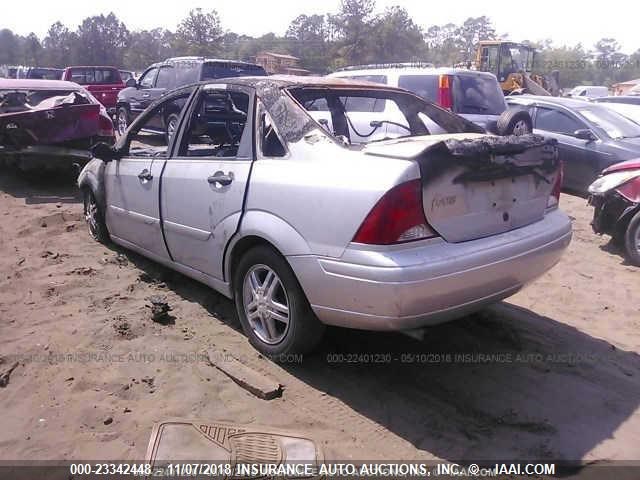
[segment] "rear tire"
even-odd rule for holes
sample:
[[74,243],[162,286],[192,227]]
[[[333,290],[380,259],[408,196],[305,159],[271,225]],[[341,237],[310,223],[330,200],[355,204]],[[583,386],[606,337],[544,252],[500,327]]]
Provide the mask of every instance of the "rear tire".
[[94,196],[93,192],[89,189],[85,189],[83,197],[84,203],[84,215],[91,237],[103,244],[108,244],[110,240],[109,233],[104,219],[104,215]]
[[250,342],[258,351],[275,360],[282,360],[284,355],[309,353],[321,341],[325,327],[314,314],[302,289],[289,265],[283,257],[271,248],[266,246],[257,246],[246,252],[240,260],[235,270],[233,283],[236,309],[243,329]]
[[628,261],[634,265],[640,266],[640,211],[638,211],[631,220],[627,228],[625,235],[625,250]]
[[533,123],[530,115],[526,110],[508,109],[500,115],[497,121],[497,133],[502,136],[507,135],[523,135],[533,133]]

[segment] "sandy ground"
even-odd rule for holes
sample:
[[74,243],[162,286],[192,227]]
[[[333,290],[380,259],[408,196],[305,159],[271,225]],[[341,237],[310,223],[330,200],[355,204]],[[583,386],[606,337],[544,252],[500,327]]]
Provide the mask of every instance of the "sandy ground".
[[[515,297],[474,316],[423,331],[424,338],[332,329],[317,354],[280,366],[258,356],[240,332],[231,302],[201,285],[115,246],[105,247],[90,239],[81,220],[81,207],[72,186],[59,186],[59,181],[37,184],[0,171],[0,357],[0,373],[10,367],[14,358],[22,359],[5,388],[0,388],[0,459],[143,459],[153,422],[173,417],[201,418],[263,424],[306,432],[323,444],[328,458],[363,460],[462,459],[534,459],[561,460],[640,459],[640,269],[628,265],[607,239],[593,235],[588,224],[591,210],[583,199],[564,195],[560,204],[574,219],[575,239],[559,265]],[[283,397],[266,402],[253,396],[198,357],[205,348],[225,348],[247,365],[285,385]],[[173,308],[174,324],[161,325],[151,321],[145,298],[163,294]],[[372,363],[360,354],[390,354],[391,363]]]

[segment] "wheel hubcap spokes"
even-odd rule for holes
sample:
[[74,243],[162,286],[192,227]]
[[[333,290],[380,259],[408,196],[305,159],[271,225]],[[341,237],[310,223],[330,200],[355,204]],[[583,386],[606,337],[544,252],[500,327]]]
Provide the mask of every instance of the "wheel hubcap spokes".
[[127,125],[126,119],[122,113],[118,117],[118,129],[120,134],[122,135],[126,131]]
[[269,344],[275,344],[281,341],[289,330],[289,302],[283,286],[277,274],[269,267],[265,265],[254,265],[245,276],[243,288],[243,303],[246,316],[252,329],[259,339]]
[[528,129],[526,124],[525,122],[521,120],[516,123],[514,127],[513,132],[515,135],[522,135],[528,133]]
[[95,234],[97,227],[97,206],[93,200],[89,200],[88,204],[85,210],[85,219],[89,227],[91,234]]

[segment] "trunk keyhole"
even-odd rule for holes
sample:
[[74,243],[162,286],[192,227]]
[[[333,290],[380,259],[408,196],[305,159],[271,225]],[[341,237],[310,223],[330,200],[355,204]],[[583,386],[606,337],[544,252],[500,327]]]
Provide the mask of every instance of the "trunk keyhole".
[[503,221],[506,222],[509,220],[509,214],[506,212],[504,212],[503,215]]

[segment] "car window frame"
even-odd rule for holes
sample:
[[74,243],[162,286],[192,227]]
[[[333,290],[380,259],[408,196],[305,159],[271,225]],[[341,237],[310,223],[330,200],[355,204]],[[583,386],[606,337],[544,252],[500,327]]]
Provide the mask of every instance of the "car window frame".
[[[288,144],[283,138],[275,122],[263,102],[258,98],[256,98],[254,110],[255,112],[254,125],[253,125],[256,150],[255,154],[256,160],[269,159],[287,159],[291,156]],[[262,115],[268,115],[271,121],[273,130],[276,136],[284,148],[284,154],[279,156],[265,155],[262,148],[263,136],[264,133],[262,129]]]
[[[173,136],[171,150],[171,154],[166,157],[167,160],[176,161],[186,161],[203,160],[215,162],[226,161],[253,161],[256,159],[255,136],[254,128],[256,104],[256,92],[253,87],[236,85],[222,82],[212,82],[200,86],[196,88],[189,101],[189,106],[182,111],[178,126],[178,134]],[[204,156],[195,156],[179,155],[178,150],[182,144],[187,126],[187,119],[191,118],[200,101],[200,97],[206,90],[223,90],[247,94],[249,98],[247,110],[247,120],[240,141],[238,149],[238,155],[230,157]],[[206,88],[211,86],[222,87],[224,84],[225,88]]]
[[[194,95],[198,90],[197,85],[189,85],[172,92],[168,95],[162,97],[153,103],[138,116],[130,126],[125,136],[120,137],[115,146],[115,150],[121,154],[121,158],[156,158],[154,157],[132,157],[130,154],[130,144],[132,140],[131,136],[134,132],[138,133],[141,128],[137,128],[139,124],[143,125],[154,116],[161,107],[167,102],[172,101],[188,93],[188,96],[185,105],[179,117],[177,129],[180,131],[185,112],[189,110],[193,101]],[[177,135],[174,135],[167,147],[167,155],[160,158],[167,159],[171,158],[176,141]],[[193,91],[188,92],[189,88]],[[126,153],[123,151],[126,147]]]

